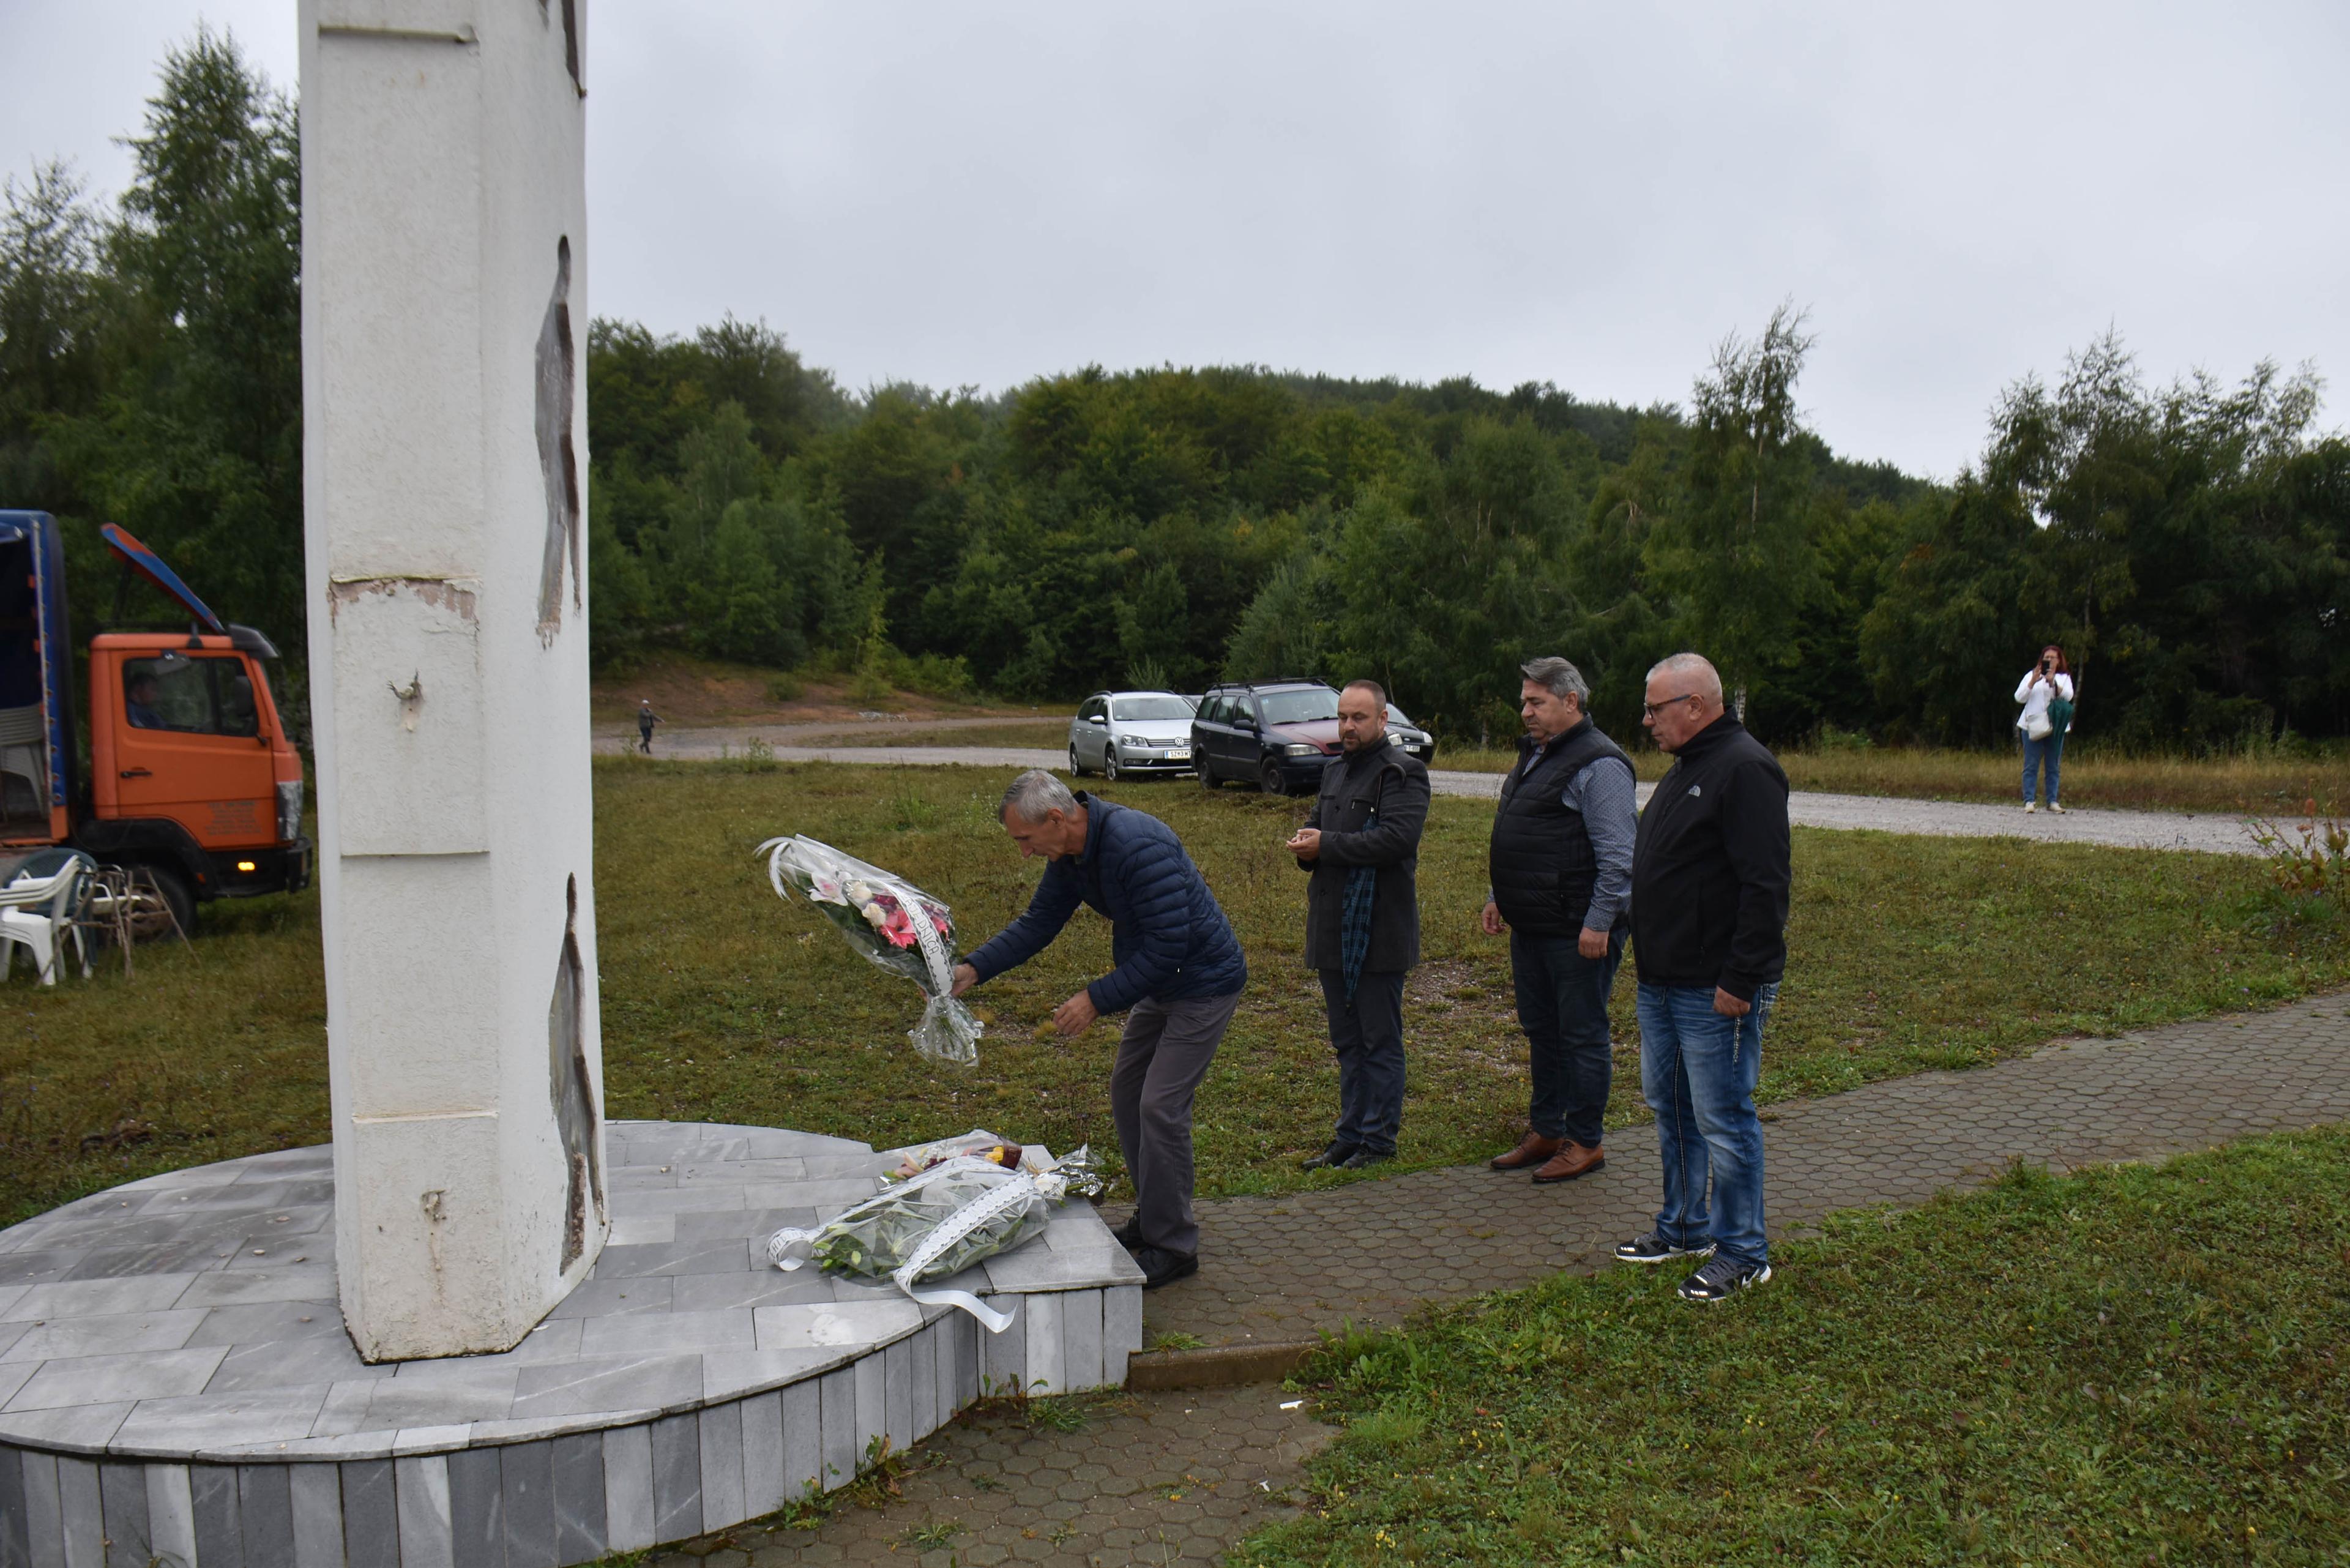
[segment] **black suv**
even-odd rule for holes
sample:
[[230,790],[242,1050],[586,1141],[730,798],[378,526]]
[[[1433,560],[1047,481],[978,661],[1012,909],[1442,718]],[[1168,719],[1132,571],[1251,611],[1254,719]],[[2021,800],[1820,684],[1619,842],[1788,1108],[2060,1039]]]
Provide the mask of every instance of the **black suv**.
[[1268,794],[1292,794],[1316,790],[1324,769],[1341,753],[1336,715],[1338,693],[1322,681],[1302,678],[1215,685],[1205,693],[1191,726],[1193,761],[1203,785],[1213,790],[1228,780],[1248,780]]

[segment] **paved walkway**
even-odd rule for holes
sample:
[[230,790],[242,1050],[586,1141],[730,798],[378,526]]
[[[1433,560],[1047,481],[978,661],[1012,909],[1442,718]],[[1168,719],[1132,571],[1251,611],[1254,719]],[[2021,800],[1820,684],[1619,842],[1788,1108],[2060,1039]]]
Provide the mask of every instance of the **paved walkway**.
[[[2350,1119],[2350,993],[2334,993],[2267,1012],[2216,1018],[2112,1040],[2058,1042],[2034,1054],[1962,1073],[1925,1073],[1766,1110],[1767,1205],[1776,1232],[1805,1227],[1833,1210],[1878,1203],[1917,1204],[1943,1189],[1981,1184],[2016,1158],[2059,1168],[2168,1157],[2249,1135]],[[1208,1560],[1280,1511],[1325,1429],[1271,1387],[1132,1397],[1076,1431],[1005,1431],[983,1420],[950,1428],[918,1456],[937,1465],[904,1482],[904,1497],[870,1511],[846,1507],[815,1531],[739,1531],[724,1549],[754,1565],[915,1561],[930,1568],[1021,1561],[1076,1566]],[[1647,1226],[1658,1191],[1652,1134],[1636,1127],[1617,1131],[1607,1168],[1578,1182],[1547,1189],[1472,1166],[1353,1182],[1285,1198],[1241,1198],[1202,1205],[1202,1273],[1146,1298],[1146,1335],[1181,1331],[1221,1345],[1292,1341],[1340,1324],[1390,1324],[1418,1306],[1604,1266],[1607,1248]]]
[[[2016,806],[1797,791],[1790,799],[1790,818],[1798,826],[1836,829],[1865,829],[1941,836],[2006,836],[2138,848],[2167,848],[2248,855],[2259,853],[2243,819],[2225,815],[2080,809],[2063,814],[2025,814]],[[1059,752],[1021,748],[933,746],[776,746],[773,754],[777,761],[901,766],[965,765],[997,769],[1051,768],[1066,771],[1066,757]],[[735,728],[691,731],[656,737],[660,755],[671,760],[716,760],[723,754],[742,755],[747,738],[762,732]],[[1432,769],[1431,784],[1437,794],[1489,799],[1497,797],[1501,774]],[[601,737],[594,743],[598,753],[616,753],[635,744]],[[1187,779],[1159,781],[1166,787],[1185,787]],[[1642,784],[1638,792],[1644,804],[1654,786]]]
[[[2256,1133],[2350,1119],[2350,995],[2335,994],[2263,1013],[2226,1016],[2116,1039],[2067,1041],[1978,1070],[1924,1073],[1877,1082],[1836,1096],[1767,1106],[1765,1205],[1774,1229],[1811,1224],[1832,1210],[1876,1203],[1918,1204],[1940,1190],[1986,1181],[2015,1158],[2056,1168],[2161,1158]],[[1654,1134],[1646,1125],[1617,1129],[1604,1170],[1576,1182],[1544,1188],[1479,1167],[1453,1168],[1280,1197],[1233,1199],[1205,1206],[1200,1275],[1146,1296],[1146,1339],[1177,1330],[1215,1344],[1306,1338],[1345,1318],[1358,1324],[1394,1323],[1418,1305],[1525,1284],[1559,1270],[1598,1267],[1615,1243],[1647,1229],[1659,1195]]]
[[691,1568],[703,1552],[710,1568],[882,1563],[915,1568],[985,1568],[1013,1563],[1077,1568],[1112,1565],[1212,1563],[1251,1530],[1295,1511],[1305,1459],[1336,1435],[1275,1384],[1251,1387],[1061,1403],[1051,1413],[1082,1424],[1067,1430],[1003,1409],[967,1416],[920,1446],[894,1498],[868,1485],[836,1502],[829,1517],[812,1529],[738,1529],[657,1559],[658,1568]]

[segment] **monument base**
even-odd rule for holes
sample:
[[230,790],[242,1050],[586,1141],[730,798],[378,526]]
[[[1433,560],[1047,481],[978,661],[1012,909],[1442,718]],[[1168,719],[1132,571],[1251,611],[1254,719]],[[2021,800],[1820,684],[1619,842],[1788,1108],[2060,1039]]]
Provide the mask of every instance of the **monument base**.
[[847,1482],[883,1453],[909,1447],[983,1395],[1120,1386],[1141,1334],[1140,1273],[1087,1203],[1066,1204],[1042,1239],[951,1280],[1015,1318],[996,1335],[957,1309],[919,1306],[889,1286],[773,1269],[761,1243],[778,1226],[811,1223],[878,1189],[882,1159],[866,1144],[793,1131],[708,1124],[615,1121],[608,1127],[612,1235],[591,1275],[512,1352],[380,1366],[359,1359],[336,1305],[331,1151],[323,1145],[182,1170],[116,1188],[0,1232],[0,1563],[86,1568],[166,1561],[189,1568],[254,1564],[557,1568],[724,1528]]

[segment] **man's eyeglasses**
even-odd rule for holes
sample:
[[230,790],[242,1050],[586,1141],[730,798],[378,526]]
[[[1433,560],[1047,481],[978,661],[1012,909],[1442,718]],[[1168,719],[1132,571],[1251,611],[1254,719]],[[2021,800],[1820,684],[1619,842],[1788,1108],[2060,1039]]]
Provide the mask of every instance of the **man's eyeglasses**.
[[1652,721],[1660,715],[1662,711],[1677,702],[1696,700],[1700,693],[1685,693],[1653,703],[1644,702],[1643,709],[1647,718]]

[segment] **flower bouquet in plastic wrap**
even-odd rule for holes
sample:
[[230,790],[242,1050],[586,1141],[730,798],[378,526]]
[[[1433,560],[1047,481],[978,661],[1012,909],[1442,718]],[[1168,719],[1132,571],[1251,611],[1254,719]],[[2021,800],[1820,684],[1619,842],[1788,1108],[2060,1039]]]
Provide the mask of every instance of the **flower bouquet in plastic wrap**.
[[789,1272],[812,1260],[825,1272],[889,1280],[917,1303],[954,1305],[998,1334],[1013,1321],[964,1290],[915,1288],[924,1281],[946,1278],[986,1258],[1012,1250],[1045,1232],[1053,1205],[1073,1193],[1093,1193],[1101,1189],[1089,1149],[1083,1147],[1040,1170],[1011,1169],[991,1158],[957,1154],[914,1174],[813,1229],[785,1228],[773,1233],[766,1247],[775,1266]]
[[827,917],[870,962],[920,984],[929,999],[920,1020],[909,1033],[917,1049],[927,1057],[963,1065],[974,1064],[983,1026],[961,1002],[951,998],[953,926],[950,908],[901,878],[811,838],[795,836],[764,842],[772,887],[787,900],[795,889]]
[[1041,1174],[1052,1166],[1041,1147],[1030,1147],[980,1128],[969,1133],[899,1150],[884,1151],[900,1156],[895,1165],[882,1173],[883,1181],[901,1181],[954,1158],[978,1158],[1008,1168]]

